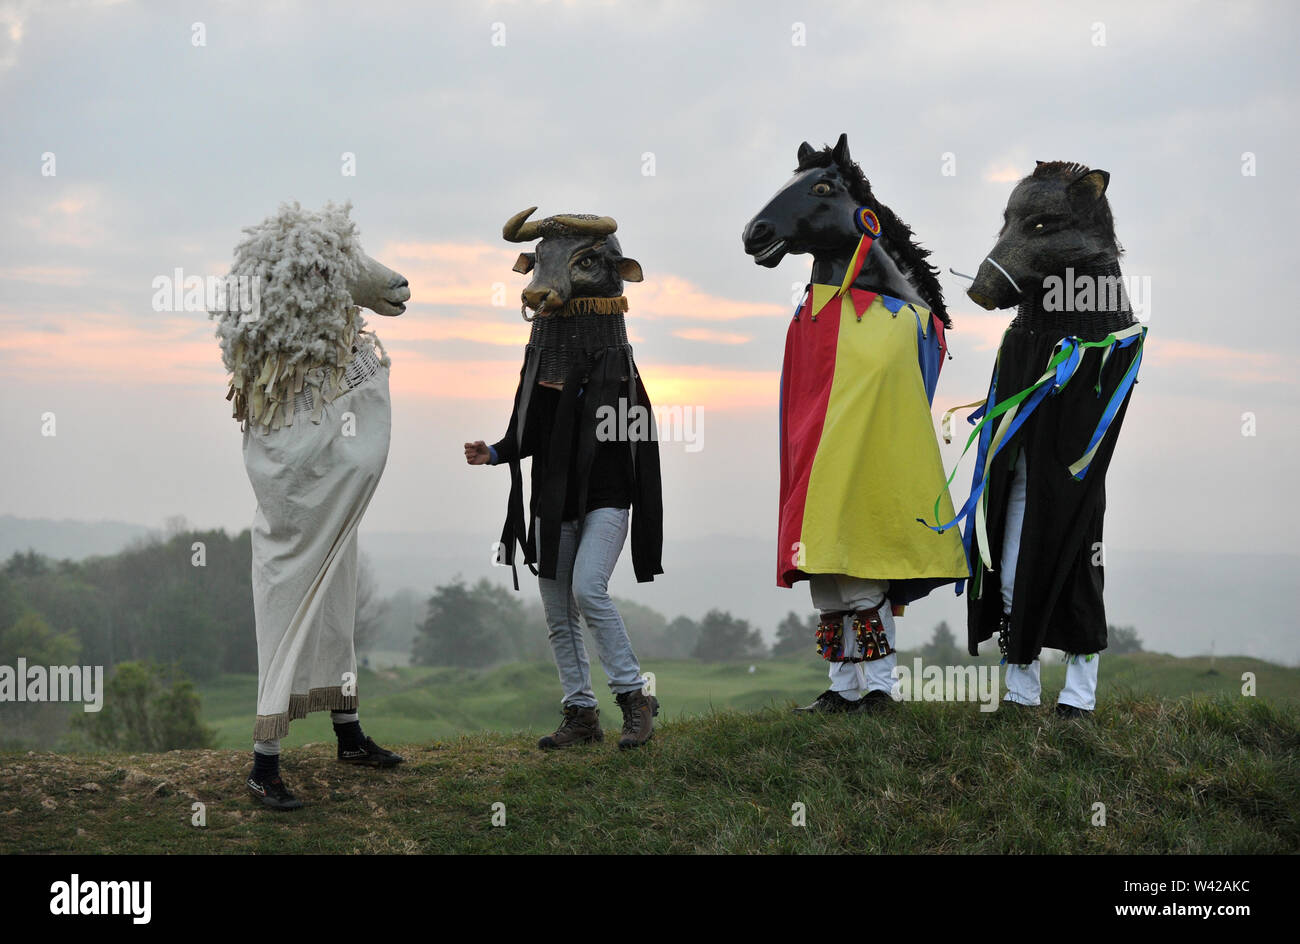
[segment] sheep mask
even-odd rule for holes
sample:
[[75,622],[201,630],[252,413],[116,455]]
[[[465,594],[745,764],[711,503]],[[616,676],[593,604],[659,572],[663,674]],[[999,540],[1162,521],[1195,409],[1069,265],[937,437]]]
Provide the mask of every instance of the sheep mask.
[[278,212],[257,225],[243,229],[245,237],[237,246],[228,284],[250,284],[256,287],[258,301],[251,310],[237,305],[214,313],[225,368],[232,374],[227,399],[232,400],[234,419],[265,431],[293,424],[294,396],[310,385],[317,403],[331,401],[343,391],[344,371],[359,349],[378,347],[381,365],[388,366],[390,362],[376,336],[368,330],[359,310],[363,307],[383,316],[400,316],[410,295],[407,279],[363,253],[355,223],[348,218],[352,205],[327,203],[319,212],[304,210],[298,203],[282,204]]

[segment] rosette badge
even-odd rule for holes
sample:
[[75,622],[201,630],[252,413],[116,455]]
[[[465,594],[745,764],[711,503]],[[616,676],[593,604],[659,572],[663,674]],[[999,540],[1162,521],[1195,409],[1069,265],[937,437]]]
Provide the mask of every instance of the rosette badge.
[[861,206],[855,211],[854,220],[857,230],[874,240],[881,235],[881,225],[877,214],[867,206]]

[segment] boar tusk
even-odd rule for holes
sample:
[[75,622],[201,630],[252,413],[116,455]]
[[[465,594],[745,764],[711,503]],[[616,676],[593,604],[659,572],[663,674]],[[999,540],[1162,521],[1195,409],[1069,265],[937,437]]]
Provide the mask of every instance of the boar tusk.
[[1022,290],[1008,272],[990,256],[986,260],[1001,272],[1015,288],[1018,294],[1023,294]]

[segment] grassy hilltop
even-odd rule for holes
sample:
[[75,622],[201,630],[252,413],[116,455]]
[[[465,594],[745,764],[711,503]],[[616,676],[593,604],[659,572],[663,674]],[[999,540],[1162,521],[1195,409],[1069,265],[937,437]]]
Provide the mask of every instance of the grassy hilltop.
[[[982,713],[970,704],[904,703],[879,716],[792,717],[781,702],[817,693],[823,676],[811,659],[776,660],[748,668],[669,664],[656,672],[666,720],[645,750],[619,753],[613,742],[546,755],[533,749],[536,734],[553,726],[557,702],[549,666],[513,666],[478,675],[442,670],[405,670],[361,679],[369,728],[408,757],[408,764],[387,773],[337,766],[325,715],[297,724],[284,756],[284,776],[309,806],[289,815],[260,809],[242,796],[249,680],[233,677],[204,690],[206,713],[238,748],[148,755],[0,753],[0,849],[9,852],[349,853],[386,852],[815,852],[1272,853],[1300,851],[1300,672],[1250,660],[1219,659],[1215,676],[1202,661],[1141,654],[1109,659],[1103,671],[1103,705],[1089,723],[1056,719],[1049,708]],[[1257,671],[1260,697],[1241,697],[1240,673]],[[1060,686],[1060,667],[1046,667],[1045,696]],[[206,827],[191,825],[193,803],[206,804]],[[504,804],[505,825],[491,824],[496,803]],[[605,727],[616,729],[616,711],[606,705]],[[796,803],[806,810],[804,825],[792,824]],[[1105,825],[1097,825],[1097,803],[1105,804]],[[470,725],[489,732],[456,735]]]

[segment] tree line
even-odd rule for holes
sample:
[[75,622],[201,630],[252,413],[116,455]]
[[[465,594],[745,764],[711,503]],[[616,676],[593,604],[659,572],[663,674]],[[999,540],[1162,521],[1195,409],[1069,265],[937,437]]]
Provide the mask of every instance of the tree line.
[[[34,552],[16,553],[0,568],[0,664],[14,665],[18,655],[42,665],[82,664],[114,666],[127,661],[171,666],[200,683],[223,673],[256,673],[257,658],[252,601],[250,532],[198,531],[174,526],[169,537],[140,540],[117,554],[78,561],[54,560]],[[471,584],[456,576],[424,596],[408,590],[381,599],[371,569],[362,558],[358,595],[357,646],[360,653],[382,650],[406,656],[415,664],[483,668],[504,663],[548,658],[547,629],[540,601],[483,578]],[[615,600],[641,657],[656,660],[746,661],[813,651],[817,614],[790,612],[782,619],[770,648],[757,627],[725,610],[712,609],[697,620],[682,614],[671,619],[643,603]],[[944,622],[921,652],[937,660],[962,657],[964,650]],[[1110,627],[1110,652],[1136,651],[1142,648],[1133,627]]]
[[[206,742],[191,681],[203,682],[224,673],[257,673],[257,654],[252,601],[250,532],[196,531],[173,525],[169,536],[140,540],[117,554],[76,561],[52,559],[33,552],[15,553],[0,568],[0,665],[15,666],[20,656],[30,665],[103,665],[125,714],[108,712],[78,722],[91,744],[149,749],[148,745],[198,746]],[[425,596],[406,589],[383,599],[364,557],[360,568],[356,641],[364,665],[367,653],[385,652],[416,664],[480,669],[511,662],[549,660],[546,620],[539,600],[483,578],[471,584],[456,576]],[[771,647],[751,622],[716,608],[696,619],[683,615],[670,619],[649,606],[628,600],[616,600],[639,656],[646,660],[691,659],[708,662],[746,662],[813,651],[817,614],[789,612],[779,624]],[[929,662],[953,662],[968,658],[947,625],[941,622],[919,654]],[[0,717],[20,721],[40,741],[53,713],[10,703],[0,705]],[[1142,645],[1132,627],[1110,627],[1110,652],[1136,652]],[[121,678],[113,670],[127,664],[133,667]],[[57,728],[68,727],[66,710]]]
[[[440,587],[427,599],[410,639],[410,660],[416,665],[444,665],[479,668],[515,661],[549,659],[546,618],[539,602],[524,602],[519,593],[483,578],[470,585],[458,577]],[[711,610],[698,620],[682,615],[670,620],[652,608],[630,600],[615,600],[640,659],[695,659],[703,661],[749,661],[766,657],[769,653],[760,631],[748,622],[720,609]],[[387,637],[388,645],[400,646],[401,638]]]

